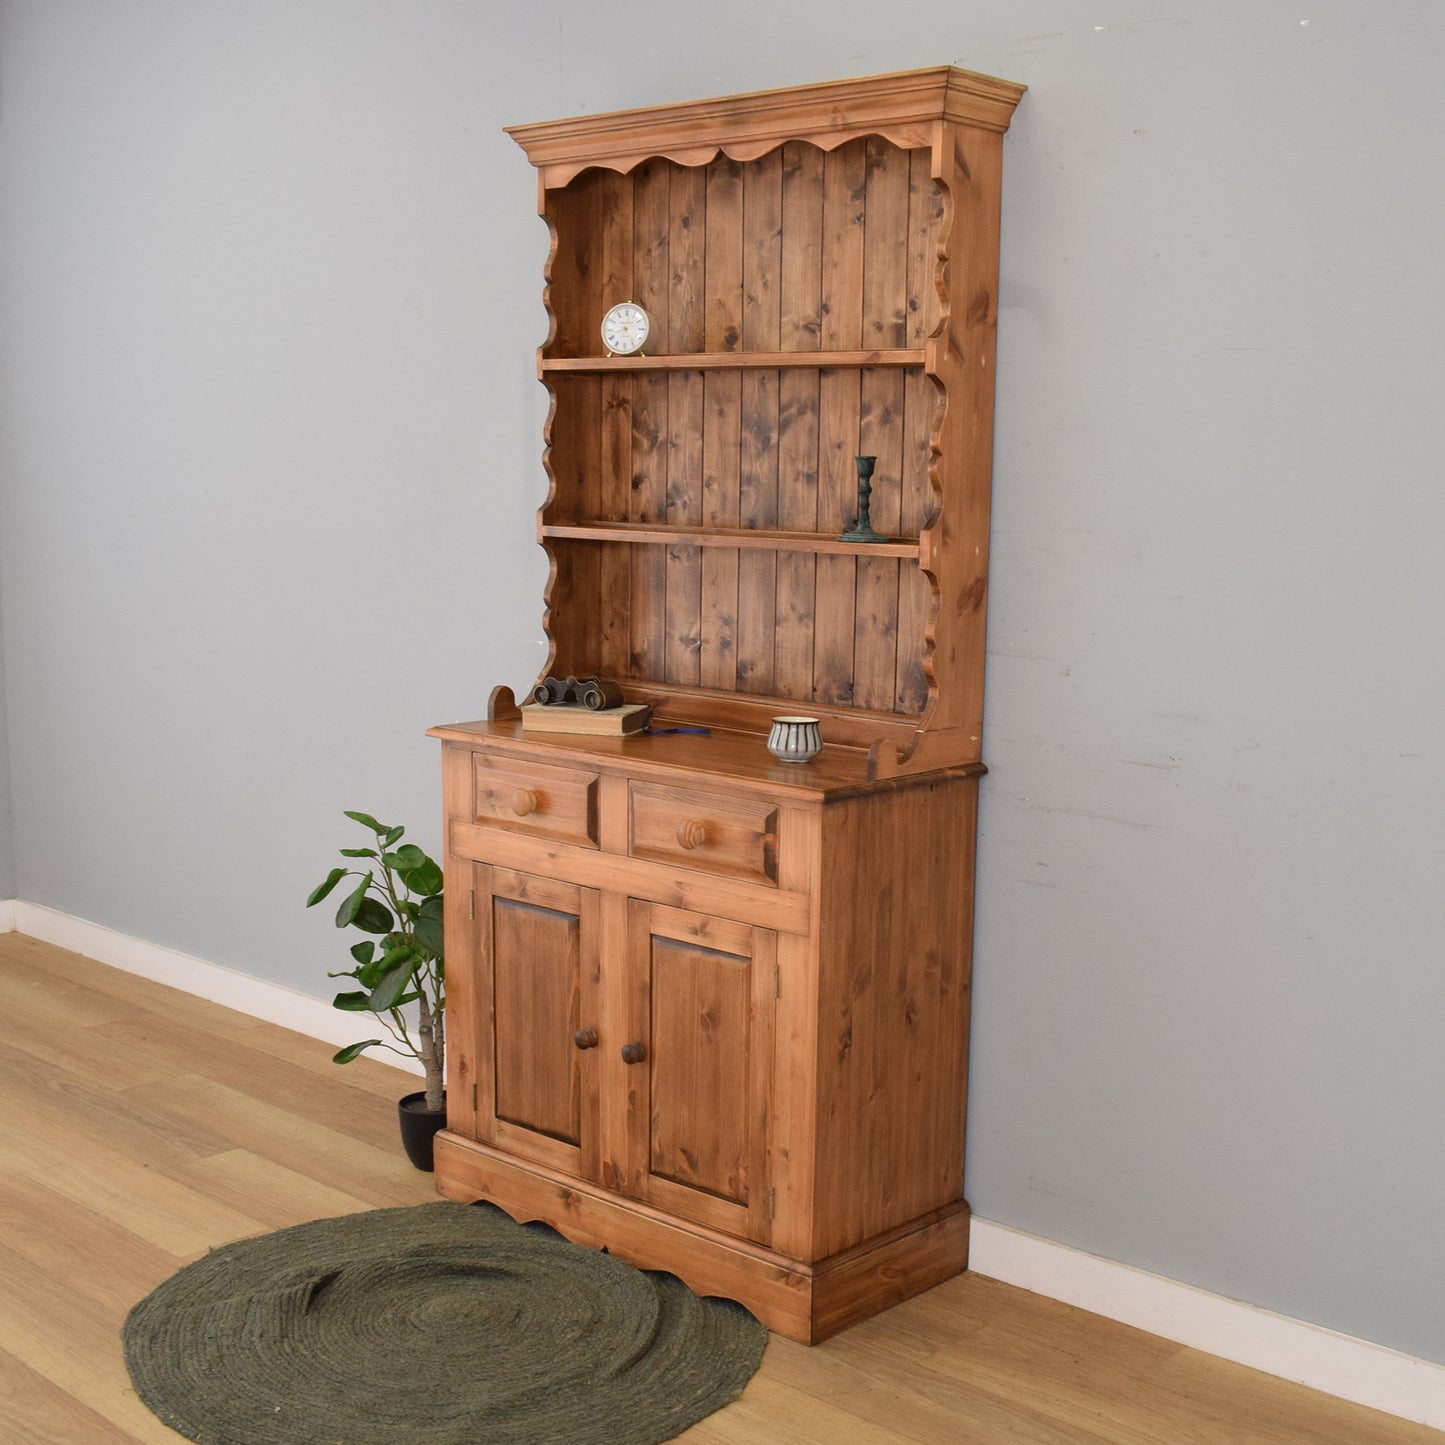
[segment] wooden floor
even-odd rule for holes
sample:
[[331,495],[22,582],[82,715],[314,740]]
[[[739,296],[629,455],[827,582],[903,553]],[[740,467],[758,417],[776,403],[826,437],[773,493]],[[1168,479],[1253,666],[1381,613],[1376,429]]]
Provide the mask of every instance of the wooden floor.
[[[224,1242],[314,1218],[434,1198],[429,1177],[411,1170],[397,1146],[394,1101],[413,1081],[374,1060],[336,1068],[325,1045],[14,934],[0,943],[0,1339],[0,1439],[7,1445],[89,1445],[180,1440],[137,1401],[124,1370],[117,1333],[129,1307],[184,1263]],[[1250,1445],[1385,1445],[1445,1440],[1445,1435],[1315,1393],[979,1276],[966,1275],[813,1349],[774,1338],[744,1397],[680,1437],[691,1445],[936,1445],[942,1442],[1127,1442],[1131,1445]]]

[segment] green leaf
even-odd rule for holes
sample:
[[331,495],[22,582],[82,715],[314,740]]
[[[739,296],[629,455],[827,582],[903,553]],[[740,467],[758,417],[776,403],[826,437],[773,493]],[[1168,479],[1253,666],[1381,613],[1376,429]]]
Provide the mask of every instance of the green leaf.
[[444,880],[442,871],[431,859],[425,859],[421,865],[404,871],[400,875],[407,888],[412,892],[421,895],[434,894],[442,891]]
[[419,951],[407,942],[400,942],[387,949],[377,962],[378,971],[376,977],[404,964],[420,962]]
[[406,950],[407,957],[383,976],[370,995],[369,1006],[374,1012],[384,1012],[397,1006],[397,1001],[405,991],[417,966],[417,961],[411,950]]
[[370,962],[375,952],[377,944],[373,938],[353,944],[349,951],[358,964],[364,965]]
[[355,974],[358,980],[368,990],[375,988],[382,976],[400,964],[416,957],[417,951],[408,943],[393,935],[391,939],[385,940],[386,946],[377,956]]
[[336,916],[336,926],[341,929],[353,923],[367,897],[367,892],[372,880],[372,874],[368,872],[364,877],[360,885],[341,903]]
[[341,868],[334,868],[328,874],[325,880],[314,889],[305,902],[308,908],[321,901],[330,894],[342,877],[346,876],[348,870]]
[[356,970],[354,976],[361,987],[369,991],[375,987],[377,983],[390,966],[384,955],[379,955],[363,966]]
[[393,1006],[398,1008],[415,1001],[423,995],[418,991],[412,991],[397,999]]
[[371,897],[367,897],[362,900],[350,922],[356,927],[367,933],[382,934],[390,932],[395,925],[395,920],[390,910],[376,899]]
[[399,839],[404,835],[405,829],[401,826],[397,826],[388,831],[382,841],[383,848],[388,849],[392,848]]
[[382,860],[387,867],[400,871],[413,869],[429,861],[423,850],[414,844],[405,844],[394,852],[388,852]]
[[334,1055],[332,1062],[339,1064],[349,1063],[355,1059],[365,1050],[370,1047],[380,1045],[384,1042],[379,1039],[371,1039],[346,1046]]
[[374,859],[378,857],[376,850],[369,848],[344,848],[339,850],[342,856],[353,858],[360,858],[364,857]]
[[415,927],[416,942],[439,961],[443,957],[444,945],[443,898],[441,894],[436,894],[423,900],[419,906]]
[[346,810],[344,815],[366,827],[375,833],[381,835],[390,831],[387,825],[382,825],[369,815],[363,812]]
[[333,1000],[333,1007],[347,1011],[370,1011],[369,996],[366,992],[351,991],[338,993]]

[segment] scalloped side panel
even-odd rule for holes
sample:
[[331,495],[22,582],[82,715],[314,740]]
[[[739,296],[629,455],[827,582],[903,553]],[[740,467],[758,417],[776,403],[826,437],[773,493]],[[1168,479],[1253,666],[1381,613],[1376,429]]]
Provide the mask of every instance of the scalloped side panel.
[[554,343],[557,332],[557,318],[551,303],[554,270],[560,246],[559,231],[555,222],[546,212],[545,207],[540,213],[547,227],[549,236],[549,246],[543,269],[543,303],[548,325],[547,333],[537,351],[538,377],[542,377],[541,362],[546,350]]
[[538,538],[548,558],[548,573],[543,592],[542,625],[548,648],[546,659],[538,678],[551,674],[555,665],[557,653],[557,643],[553,633],[552,620],[553,599],[558,579],[558,560],[552,547],[542,539],[540,534],[544,515],[555,500],[558,484],[552,461],[552,436],[557,407],[556,389],[548,384],[549,405],[543,428],[543,467],[548,480],[547,494],[537,512]]

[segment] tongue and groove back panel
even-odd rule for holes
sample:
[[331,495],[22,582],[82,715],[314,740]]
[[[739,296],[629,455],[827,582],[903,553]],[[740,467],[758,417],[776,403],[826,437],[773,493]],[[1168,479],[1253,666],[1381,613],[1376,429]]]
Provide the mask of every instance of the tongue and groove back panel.
[[[543,524],[655,523],[709,538],[667,535],[646,543],[548,537],[556,568],[550,596],[554,668],[916,716],[928,696],[922,665],[927,585],[917,566],[917,539],[930,514],[929,447],[939,396],[923,371],[923,343],[938,325],[937,248],[945,207],[925,150],[904,151],[881,137],[865,137],[828,151],[793,141],[747,163],[722,155],[700,167],[653,157],[626,174],[593,168],[546,196],[546,214],[555,236],[548,295],[554,331],[544,350],[544,373],[554,395],[548,462],[554,485]],[[600,317],[624,298],[643,304],[664,340],[668,367],[600,372],[546,367],[546,363],[598,357]],[[822,553],[726,535],[733,530],[803,533],[810,546],[850,528],[856,516],[858,454],[874,455],[872,525],[911,554],[876,557],[853,545]],[[687,367],[695,353],[733,360],[728,366]],[[785,351],[791,365],[766,365]]]

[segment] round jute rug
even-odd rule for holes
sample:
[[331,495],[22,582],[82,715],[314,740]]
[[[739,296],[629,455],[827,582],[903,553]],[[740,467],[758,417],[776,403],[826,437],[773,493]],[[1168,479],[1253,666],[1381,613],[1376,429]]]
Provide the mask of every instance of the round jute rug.
[[658,1445],[736,1397],[759,1365],[767,1332],[744,1308],[729,1301],[697,1298],[672,1275],[645,1273],[608,1255],[571,1244],[543,1225],[519,1225],[491,1206],[441,1202],[317,1221],[226,1246],[187,1266],[133,1308],[122,1331],[127,1364],[138,1394],[158,1417],[187,1438],[210,1445]]

